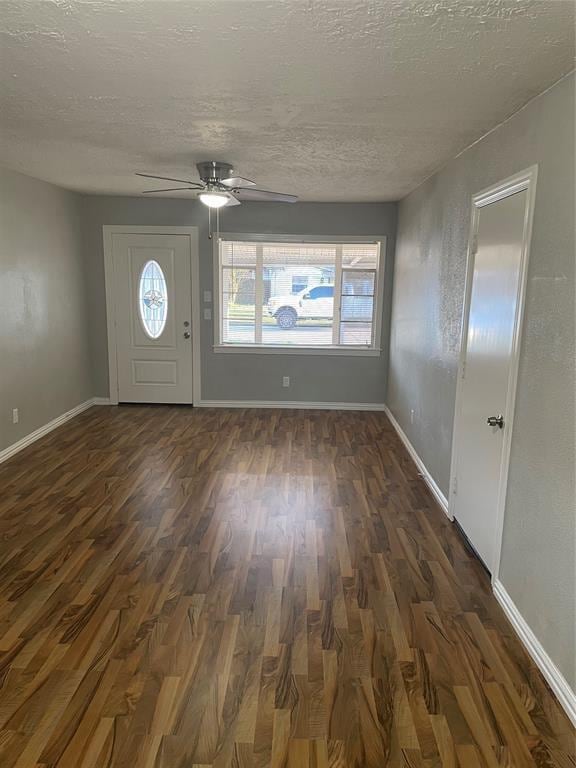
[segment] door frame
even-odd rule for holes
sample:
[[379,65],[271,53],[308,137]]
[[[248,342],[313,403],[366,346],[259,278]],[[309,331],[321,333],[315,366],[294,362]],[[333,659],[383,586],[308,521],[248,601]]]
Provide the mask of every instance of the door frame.
[[463,378],[467,349],[468,328],[480,212],[482,208],[518,192],[527,190],[527,201],[522,243],[517,300],[506,401],[503,413],[506,427],[503,438],[499,485],[497,497],[496,523],[493,562],[485,564],[490,568],[492,584],[498,579],[499,573],[507,487],[517,385],[530,249],[535,201],[538,166],[534,165],[522,171],[480,191],[472,196],[470,225],[468,243],[464,303],[461,326],[460,347],[452,440],[449,497],[449,517],[454,521],[457,490],[458,437],[463,391]]
[[115,275],[113,255],[113,234],[145,234],[184,235],[188,236],[190,243],[191,275],[191,298],[192,364],[193,370],[192,389],[192,405],[197,406],[201,399],[200,315],[198,227],[169,226],[103,225],[103,232],[107,330],[109,381],[109,403],[116,406],[119,401],[116,320],[116,308],[114,298]]

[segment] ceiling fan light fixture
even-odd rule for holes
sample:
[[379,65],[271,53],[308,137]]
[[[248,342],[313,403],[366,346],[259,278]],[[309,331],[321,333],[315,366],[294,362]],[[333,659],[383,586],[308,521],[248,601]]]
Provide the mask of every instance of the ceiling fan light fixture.
[[205,205],[211,208],[220,208],[226,205],[230,201],[230,196],[224,191],[206,189],[208,190],[201,191],[198,195],[199,200]]

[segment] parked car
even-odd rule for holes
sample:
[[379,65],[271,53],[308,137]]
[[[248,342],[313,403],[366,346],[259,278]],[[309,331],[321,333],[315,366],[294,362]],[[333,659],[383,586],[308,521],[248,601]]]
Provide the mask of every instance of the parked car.
[[307,288],[295,294],[282,296],[272,297],[268,300],[267,308],[269,315],[275,318],[277,324],[281,329],[288,330],[294,328],[298,320],[305,319],[333,319],[334,285],[318,285],[311,288]]

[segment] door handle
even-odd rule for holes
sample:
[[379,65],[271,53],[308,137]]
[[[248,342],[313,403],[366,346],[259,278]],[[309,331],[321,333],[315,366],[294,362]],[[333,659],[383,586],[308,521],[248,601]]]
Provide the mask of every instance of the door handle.
[[187,330],[185,331],[184,331],[183,335],[185,339],[189,339],[191,337],[191,333]]
[[487,420],[487,424],[493,427],[498,426],[502,430],[504,426],[504,419],[502,413],[497,416],[490,416]]

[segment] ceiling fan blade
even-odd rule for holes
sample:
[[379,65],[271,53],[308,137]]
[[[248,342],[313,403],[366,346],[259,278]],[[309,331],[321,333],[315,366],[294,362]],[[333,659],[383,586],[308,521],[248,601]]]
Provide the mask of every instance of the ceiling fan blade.
[[241,204],[241,201],[237,199],[234,195],[230,194],[229,196],[229,200],[228,201],[223,207],[229,207],[236,206]]
[[166,188],[162,189],[144,190],[143,189],[142,194],[147,194],[164,192],[175,191],[197,191],[197,187],[180,187],[178,188]]
[[282,202],[289,203],[297,203],[298,197],[294,195],[283,193],[248,188],[248,189],[239,188],[234,190],[234,194],[242,201]]
[[232,188],[237,188],[250,187],[255,186],[255,182],[242,177],[233,176],[221,180],[221,184],[227,187]]
[[172,181],[200,187],[201,185],[191,180],[184,180],[170,177],[166,177],[148,174],[146,173],[136,172],[135,175],[147,178]]

